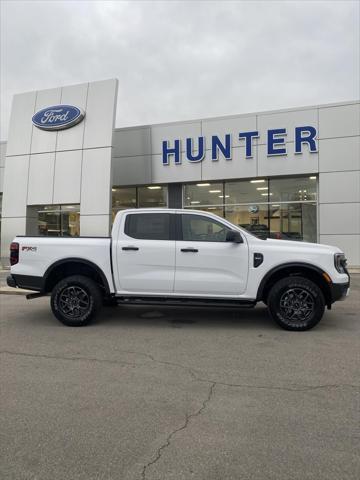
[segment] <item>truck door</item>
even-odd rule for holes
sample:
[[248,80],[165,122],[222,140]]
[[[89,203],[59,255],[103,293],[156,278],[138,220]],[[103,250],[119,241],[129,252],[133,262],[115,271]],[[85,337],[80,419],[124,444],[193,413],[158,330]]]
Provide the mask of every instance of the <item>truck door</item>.
[[116,263],[113,267],[117,269],[117,292],[140,293],[156,294],[173,292],[174,284],[175,256],[175,236],[174,232],[175,214],[162,212],[132,212],[126,215],[122,231],[114,244]]
[[226,241],[227,232],[231,230],[226,224],[201,214],[189,213],[177,213],[178,239],[176,243],[176,263],[174,292],[178,294],[190,295],[194,294],[214,296],[222,296],[226,295],[235,296],[242,294],[246,289],[248,273],[248,246],[246,240],[242,243],[235,243]]

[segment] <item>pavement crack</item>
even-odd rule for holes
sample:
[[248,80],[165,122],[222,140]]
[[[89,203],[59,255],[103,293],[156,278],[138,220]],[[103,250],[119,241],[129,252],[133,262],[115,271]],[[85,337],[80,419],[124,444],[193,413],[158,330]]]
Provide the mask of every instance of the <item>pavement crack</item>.
[[282,386],[262,385],[240,384],[229,383],[216,381],[211,379],[197,378],[198,381],[208,383],[214,383],[217,385],[228,386],[226,387],[237,388],[262,389],[269,390],[277,390],[295,392],[304,391],[308,391],[320,389],[343,388],[343,387],[354,388],[360,388],[360,385],[346,384],[334,384],[312,385],[307,385],[287,387]]
[[205,399],[202,403],[201,407],[195,412],[190,414],[186,414],[184,423],[181,427],[177,428],[170,432],[165,441],[158,449],[155,456],[151,461],[144,465],[141,475],[142,480],[146,480],[146,474],[149,467],[150,467],[159,461],[162,455],[164,450],[169,447],[171,443],[171,439],[179,432],[185,430],[188,426],[191,419],[198,416],[202,414],[213,395],[216,384],[216,382],[211,382],[207,397]]
[[[161,364],[164,365],[177,367],[187,371],[194,380],[198,381],[196,374],[192,368],[178,363],[167,361],[160,360],[156,359],[153,355],[147,353],[135,351],[127,351],[121,350],[121,353],[129,353],[131,354],[144,356],[148,358],[155,363]],[[211,383],[211,381],[208,382]]]
[[16,352],[12,351],[2,350],[0,354],[5,354],[15,356],[22,356],[34,358],[40,358],[60,360],[71,361],[85,361],[101,363],[112,364],[124,365],[135,366],[141,366],[146,364],[144,363],[132,362],[128,362],[119,360],[101,359],[94,357],[70,356],[66,356],[43,354],[36,354],[21,352]]
[[[334,384],[312,385],[296,385],[285,387],[287,386],[271,385],[258,385],[242,383],[229,383],[207,378],[198,377],[193,368],[178,363],[160,360],[149,354],[143,352],[131,351],[123,351],[123,350],[118,353],[125,353],[143,356],[150,359],[153,362],[162,365],[171,366],[183,369],[185,371],[191,376],[194,381],[217,385],[225,386],[233,388],[245,388],[254,389],[275,390],[295,392],[303,392],[321,389],[352,388],[360,388],[360,385],[348,384]],[[85,361],[112,364],[134,366],[143,366],[147,363],[134,362],[130,362],[119,360],[103,359],[95,357],[77,356],[67,356],[44,354],[37,354],[22,352],[3,350],[0,354],[4,354],[37,358],[54,359],[69,361]]]

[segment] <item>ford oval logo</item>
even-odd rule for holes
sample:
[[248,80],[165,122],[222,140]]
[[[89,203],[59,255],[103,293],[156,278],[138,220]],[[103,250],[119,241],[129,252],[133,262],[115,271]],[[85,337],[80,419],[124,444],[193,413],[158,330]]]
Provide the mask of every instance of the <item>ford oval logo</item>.
[[248,212],[252,214],[255,214],[259,212],[259,207],[256,205],[250,205],[248,208]]
[[32,123],[37,127],[43,130],[59,130],[69,128],[77,124],[83,120],[85,113],[79,108],[75,106],[67,105],[56,105],[47,107],[37,112],[32,118]]

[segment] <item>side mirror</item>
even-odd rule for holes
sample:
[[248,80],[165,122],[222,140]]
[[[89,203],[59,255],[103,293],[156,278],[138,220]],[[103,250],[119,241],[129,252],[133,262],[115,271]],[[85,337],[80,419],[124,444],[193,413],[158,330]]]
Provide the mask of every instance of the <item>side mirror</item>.
[[243,243],[243,240],[239,232],[235,230],[229,230],[227,233],[226,238],[226,242],[241,243]]

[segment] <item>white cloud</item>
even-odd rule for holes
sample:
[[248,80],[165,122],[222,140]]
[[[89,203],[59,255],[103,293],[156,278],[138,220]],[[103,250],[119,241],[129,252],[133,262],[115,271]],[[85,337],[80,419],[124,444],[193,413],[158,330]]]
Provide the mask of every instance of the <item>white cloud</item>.
[[2,1],[1,30],[1,138],[6,138],[12,95],[19,92],[113,77],[119,78],[117,126],[126,126],[248,112],[353,99],[359,97],[359,3],[355,1],[241,1],[235,2],[181,1],[153,2],[149,1],[107,2],[65,1]]

